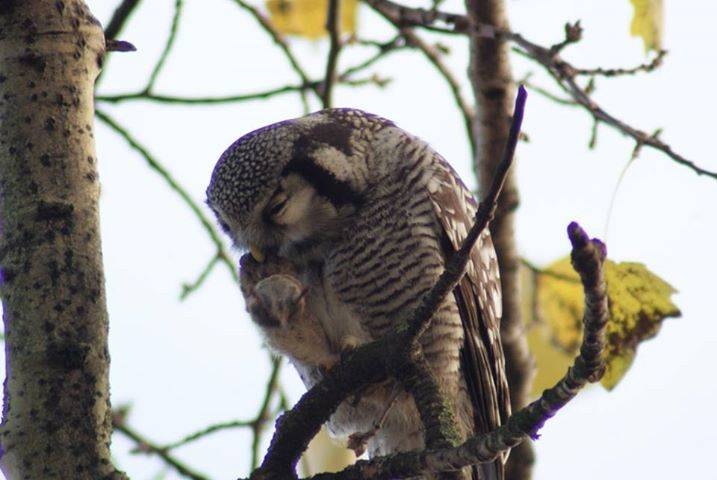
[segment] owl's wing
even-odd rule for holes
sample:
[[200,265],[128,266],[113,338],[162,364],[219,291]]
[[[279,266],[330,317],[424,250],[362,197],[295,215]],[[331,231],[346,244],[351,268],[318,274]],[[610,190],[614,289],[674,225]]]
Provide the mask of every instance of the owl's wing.
[[[505,364],[500,337],[500,319],[502,312],[501,288],[497,258],[489,231],[485,229],[472,250],[465,274],[453,292],[460,314],[465,334],[464,344],[461,353],[461,365],[473,407],[476,433],[485,433],[504,423],[510,414],[510,401],[505,371]],[[435,170],[428,184],[429,195],[442,228],[443,247],[446,258],[458,250],[474,222],[474,217],[477,207],[472,195],[445,160],[440,159],[434,166]],[[498,478],[502,478],[503,461],[495,461]]]

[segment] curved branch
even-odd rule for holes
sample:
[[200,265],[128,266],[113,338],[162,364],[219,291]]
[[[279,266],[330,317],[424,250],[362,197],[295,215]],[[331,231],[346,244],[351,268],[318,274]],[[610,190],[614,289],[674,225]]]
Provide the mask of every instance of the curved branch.
[[142,145],[125,129],[107,114],[100,110],[96,110],[95,114],[101,121],[127,141],[132,148],[141,154],[150,167],[157,172],[180,197],[195,215],[202,225],[210,237],[216,249],[216,255],[227,268],[234,281],[238,281],[237,273],[231,258],[212,223],[202,211],[199,205],[179,183],[173,177],[151,154],[146,148]]
[[590,113],[595,119],[612,127],[635,140],[638,144],[650,147],[663,153],[677,163],[688,168],[697,174],[717,180],[717,172],[703,168],[674,150],[670,145],[640,129],[633,127],[609,113],[596,103],[585,89],[577,84],[576,75],[606,75],[627,74],[639,71],[648,71],[659,65],[659,60],[652,61],[655,65],[648,64],[629,69],[583,69],[575,67],[561,58],[557,53],[568,44],[576,42],[575,33],[576,29],[566,28],[566,33],[574,37],[549,48],[538,45],[511,31],[484,24],[478,24],[471,27],[466,16],[432,9],[411,8],[400,5],[389,0],[365,0],[363,1],[397,25],[419,27],[448,34],[472,34],[479,37],[494,38],[502,37],[523,48],[525,56],[544,66],[555,80],[572,99]]
[[590,239],[578,224],[574,222],[568,226],[568,235],[573,246],[571,257],[573,266],[580,276],[585,294],[584,335],[579,355],[564,377],[553,387],[545,391],[539,399],[512,415],[504,425],[483,436],[472,437],[460,446],[420,452],[410,452],[375,458],[368,461],[360,461],[338,473],[327,473],[311,476],[310,480],[353,480],[385,478],[400,479],[427,473],[436,473],[456,470],[466,466],[493,461],[503,452],[518,445],[529,438],[536,438],[540,428],[576,395],[586,384],[598,381],[604,373],[604,365],[601,356],[605,343],[605,329],[608,318],[607,291],[603,273],[603,264],[606,257],[606,246],[597,239]]

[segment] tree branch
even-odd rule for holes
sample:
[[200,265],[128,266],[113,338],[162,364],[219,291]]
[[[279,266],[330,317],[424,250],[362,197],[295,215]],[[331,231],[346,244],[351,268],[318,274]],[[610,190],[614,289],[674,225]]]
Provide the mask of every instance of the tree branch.
[[117,35],[121,32],[131,15],[139,4],[141,0],[123,0],[115,10],[108,24],[104,31],[105,37],[108,39],[116,39]]
[[[299,77],[303,85],[310,85],[311,83],[305,71],[293,54],[288,44],[284,39],[283,36],[259,10],[243,0],[234,0],[235,3],[250,14],[269,35],[277,46],[281,49],[290,65]],[[304,106],[304,110],[308,112],[309,108],[305,92],[302,89],[301,94],[302,102]],[[311,89],[315,94],[321,100],[321,94],[317,87]]]
[[336,81],[336,73],[338,57],[341,49],[341,36],[340,32],[341,24],[341,0],[329,0],[328,3],[326,26],[330,40],[330,47],[327,59],[325,78],[322,88],[322,100],[323,108],[331,108],[333,88]]
[[476,142],[473,134],[475,114],[474,110],[469,102],[462,95],[459,81],[444,62],[438,49],[426,42],[410,28],[402,28],[401,31],[409,46],[419,49],[427,59],[436,69],[448,85],[455,102],[461,114],[472,154],[475,154],[476,148]]
[[158,456],[165,464],[169,466],[182,476],[192,480],[209,480],[209,478],[193,470],[175,457],[169,453],[168,449],[155,444],[127,425],[125,419],[126,415],[126,411],[121,410],[113,415],[113,426],[115,431],[122,434],[134,442],[142,453],[153,454]]
[[[108,46],[107,51],[132,51],[136,50],[133,45],[126,42],[121,41],[116,38],[120,33],[129,19],[131,15],[139,4],[141,0],[123,0],[115,10],[107,26],[104,31],[105,39]],[[98,86],[105,70],[101,70],[96,80]],[[124,44],[125,50],[120,50]]]
[[585,294],[584,335],[579,355],[564,377],[553,387],[545,391],[539,399],[512,415],[504,425],[483,436],[472,437],[460,446],[441,449],[403,453],[361,461],[339,473],[326,473],[313,476],[310,480],[363,480],[384,478],[399,479],[423,474],[457,470],[465,466],[493,461],[503,452],[520,444],[528,438],[536,438],[544,423],[575,397],[586,384],[598,381],[604,373],[604,364],[600,355],[605,345],[605,329],[608,318],[607,295],[603,272],[603,264],[606,257],[605,245],[600,240],[591,240],[578,224],[573,222],[568,226],[568,235],[573,246],[572,257],[573,266],[580,276]]
[[145,88],[145,92],[151,92],[153,89],[157,79],[171,51],[175,41],[179,23],[184,4],[184,0],[175,0],[174,12],[170,29],[164,48],[150,75],[149,79]]
[[[657,138],[653,138],[647,133],[630,125],[608,113],[593,100],[588,92],[577,84],[576,75],[596,75],[615,76],[640,71],[648,71],[658,66],[661,61],[661,54],[650,64],[637,66],[631,69],[584,69],[575,67],[557,55],[561,49],[577,40],[572,38],[547,48],[529,41],[522,36],[507,29],[480,22],[471,24],[465,15],[449,13],[434,9],[409,8],[387,0],[365,0],[363,1],[398,25],[418,27],[449,34],[468,34],[479,38],[506,39],[520,46],[524,51],[525,56],[542,65],[560,86],[574,101],[585,109],[597,120],[608,125],[639,142],[663,153],[677,163],[688,168],[697,174],[717,180],[717,172],[703,168],[672,149],[670,145]],[[570,28],[566,28],[567,37],[571,36]]]
[[159,163],[150,152],[123,127],[102,110],[95,110],[96,117],[126,140],[128,144],[142,156],[150,167],[157,172],[180,197],[195,215],[202,225],[212,241],[216,249],[216,254],[227,268],[233,280],[237,283],[238,279],[236,270],[233,262],[223,243],[213,225],[201,209],[199,205],[177,181],[166,168]]

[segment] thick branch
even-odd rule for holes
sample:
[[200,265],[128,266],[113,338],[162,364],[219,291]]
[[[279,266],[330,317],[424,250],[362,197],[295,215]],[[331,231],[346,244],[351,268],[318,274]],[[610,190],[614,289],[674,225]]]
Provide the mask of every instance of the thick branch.
[[522,443],[528,438],[535,438],[545,422],[576,396],[587,383],[599,381],[604,371],[604,364],[600,356],[605,344],[605,329],[608,318],[607,296],[603,268],[606,252],[604,244],[598,240],[590,240],[577,223],[571,223],[567,231],[573,247],[571,256],[574,268],[580,275],[585,294],[584,335],[579,355],[564,377],[553,387],[545,391],[539,399],[512,415],[504,425],[483,436],[473,437],[458,447],[403,453],[361,461],[338,473],[324,473],[309,478],[313,480],[356,480],[408,478],[422,474],[456,470],[469,465],[493,461],[503,452]]

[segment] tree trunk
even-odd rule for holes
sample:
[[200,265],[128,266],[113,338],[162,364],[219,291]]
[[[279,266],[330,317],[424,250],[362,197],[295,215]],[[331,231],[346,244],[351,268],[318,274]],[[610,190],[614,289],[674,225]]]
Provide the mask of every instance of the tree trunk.
[[5,331],[6,367],[3,419],[1,431],[0,467],[8,479],[104,479],[124,477],[115,471],[110,459],[111,417],[108,380],[107,318],[98,215],[99,188],[93,133],[93,86],[104,52],[104,37],[101,27],[81,0],[3,0],[0,4],[0,280]]
[[[470,69],[469,73],[475,98],[477,113],[474,135],[477,145],[473,168],[477,175],[481,192],[487,191],[507,140],[515,92],[506,43],[499,39],[473,34],[470,40]],[[533,370],[533,364],[528,348],[520,312],[519,257],[515,243],[514,228],[515,211],[519,204],[519,197],[513,169],[508,175],[499,200],[495,217],[490,226],[500,265],[503,295],[503,315],[501,325],[501,337],[506,359],[506,370],[511,393],[511,403],[514,411],[524,406],[527,401]],[[508,29],[508,24],[503,0],[466,0],[466,8],[472,24],[493,26],[499,29]],[[534,456],[530,444],[525,442],[512,451],[508,461],[506,478],[510,480],[522,480],[530,478]]]

